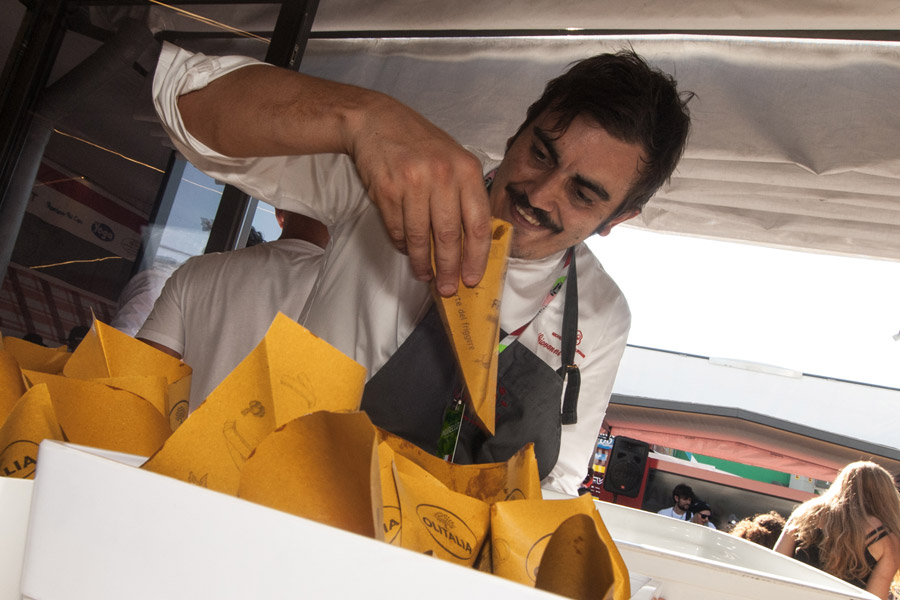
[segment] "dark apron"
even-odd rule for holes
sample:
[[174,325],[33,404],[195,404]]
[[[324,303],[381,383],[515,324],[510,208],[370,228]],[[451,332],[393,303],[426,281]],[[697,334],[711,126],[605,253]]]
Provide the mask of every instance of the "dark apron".
[[[468,464],[506,461],[526,444],[533,441],[541,479],[548,475],[557,461],[560,447],[561,425],[575,422],[580,378],[573,361],[577,329],[577,284],[574,255],[567,275],[562,340],[562,368],[555,370],[516,340],[499,355],[495,435],[489,436],[470,420],[464,418],[453,462]],[[400,347],[366,385],[361,405],[374,424],[411,442],[430,453],[436,453],[445,411],[454,394],[462,388],[452,348],[434,305],[424,318]],[[566,371],[568,376],[563,412],[559,409]]]

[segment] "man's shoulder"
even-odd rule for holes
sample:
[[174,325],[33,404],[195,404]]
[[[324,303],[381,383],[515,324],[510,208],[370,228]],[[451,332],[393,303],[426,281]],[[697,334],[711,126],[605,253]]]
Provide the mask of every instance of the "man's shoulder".
[[279,239],[259,245],[267,247],[263,251],[269,252],[272,251],[282,251],[294,254],[300,254],[312,257],[317,257],[324,254],[324,249],[309,241],[295,238],[289,238],[285,239]]
[[243,264],[250,264],[259,256],[258,249],[266,244],[259,244],[254,246],[237,250],[196,255],[189,258],[174,272],[171,278],[176,281],[181,281],[185,283],[200,283],[206,281],[206,279],[228,271]]

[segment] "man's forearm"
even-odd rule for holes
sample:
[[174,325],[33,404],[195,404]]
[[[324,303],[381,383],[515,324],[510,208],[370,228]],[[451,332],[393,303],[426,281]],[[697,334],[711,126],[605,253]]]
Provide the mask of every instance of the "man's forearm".
[[[216,59],[188,56],[182,51],[171,64],[172,53],[165,53],[160,65],[169,64],[168,71],[158,72],[154,85],[158,109],[173,126],[175,106],[186,131],[212,150],[229,157],[253,157],[343,153],[350,156],[369,198],[377,205],[393,245],[409,254],[413,274],[425,282],[436,276],[438,289],[446,296],[455,292],[460,276],[467,285],[477,284],[485,269],[491,234],[490,210],[479,161],[444,131],[400,102],[378,92],[324,80],[275,67],[252,63],[209,77],[219,67]],[[432,244],[436,269],[432,271]],[[460,248],[465,234],[465,250]]]
[[389,100],[380,93],[263,65],[250,65],[229,73],[211,82],[205,88],[180,96],[178,106],[184,123],[192,135],[209,147],[225,155],[238,157],[292,155],[324,153],[351,153],[351,133],[361,126],[365,106]]

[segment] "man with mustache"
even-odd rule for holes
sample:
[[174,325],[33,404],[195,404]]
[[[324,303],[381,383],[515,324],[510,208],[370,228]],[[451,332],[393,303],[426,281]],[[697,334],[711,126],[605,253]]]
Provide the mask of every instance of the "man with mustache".
[[483,273],[490,244],[490,215],[509,221],[515,229],[500,315],[504,350],[500,353],[496,435],[489,438],[470,422],[464,422],[455,457],[458,462],[502,462],[527,442],[534,442],[543,484],[574,496],[591,458],[631,320],[624,296],[583,242],[592,232],[607,235],[613,227],[639,214],[642,206],[671,175],[684,149],[689,129],[688,95],[679,94],[674,81],[629,50],[585,59],[549,84],[509,143],[501,163],[473,154],[414,111],[383,94],[267,66],[245,58],[196,56],[168,45],[163,50],[154,83],[156,108],[176,145],[195,166],[281,208],[307,214],[326,224],[333,235],[323,270],[300,322],[367,368],[370,376],[362,406],[376,424],[436,452],[446,410],[462,392],[451,352],[429,297],[429,280],[446,297],[460,284],[475,285]]

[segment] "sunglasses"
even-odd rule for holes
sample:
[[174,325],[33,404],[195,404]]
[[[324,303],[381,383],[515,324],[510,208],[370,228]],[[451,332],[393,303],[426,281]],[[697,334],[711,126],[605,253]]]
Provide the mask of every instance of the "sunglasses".
[[711,514],[707,514],[699,513],[698,514],[697,516],[704,520],[708,520],[710,518]]

